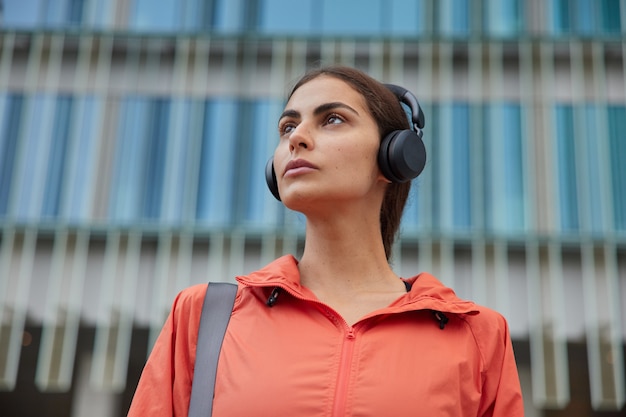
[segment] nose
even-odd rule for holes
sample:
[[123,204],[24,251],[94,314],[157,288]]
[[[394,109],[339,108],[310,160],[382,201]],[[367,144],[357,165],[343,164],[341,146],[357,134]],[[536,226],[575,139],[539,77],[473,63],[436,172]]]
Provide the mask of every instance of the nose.
[[304,149],[310,149],[313,144],[310,128],[305,122],[300,122],[294,129],[289,137],[289,147],[291,152],[292,152],[299,148]]

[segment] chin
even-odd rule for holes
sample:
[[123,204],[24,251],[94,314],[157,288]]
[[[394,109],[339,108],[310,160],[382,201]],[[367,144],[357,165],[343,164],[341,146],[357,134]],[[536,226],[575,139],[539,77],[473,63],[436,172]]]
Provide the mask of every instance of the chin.
[[337,200],[327,193],[297,191],[293,190],[281,195],[281,199],[284,205],[291,210],[297,211],[305,214],[317,205],[323,204]]

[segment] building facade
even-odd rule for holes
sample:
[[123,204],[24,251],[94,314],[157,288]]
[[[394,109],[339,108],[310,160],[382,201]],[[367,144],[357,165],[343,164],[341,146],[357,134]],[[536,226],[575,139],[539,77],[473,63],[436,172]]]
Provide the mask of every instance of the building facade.
[[417,95],[426,115],[425,141],[430,159],[424,173],[415,180],[393,260],[394,270],[403,277],[431,271],[461,296],[501,311],[510,323],[528,416],[618,416],[625,412],[626,261],[626,0],[3,0],[0,33],[0,408],[12,415],[124,416],[144,361],[179,289],[201,281],[231,281],[285,253],[302,253],[304,218],[284,209],[267,190],[263,171],[277,141],[276,124],[290,86],[310,67],[338,63],[356,66],[382,81],[403,85]]

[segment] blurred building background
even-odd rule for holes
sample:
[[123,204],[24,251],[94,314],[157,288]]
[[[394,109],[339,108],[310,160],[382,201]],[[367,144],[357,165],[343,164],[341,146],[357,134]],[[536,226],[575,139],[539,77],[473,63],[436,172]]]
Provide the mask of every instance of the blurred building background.
[[308,67],[337,63],[355,65],[381,80],[406,86],[418,96],[427,116],[425,138],[430,158],[426,170],[415,182],[394,258],[394,269],[404,277],[429,270],[463,296],[501,311],[509,320],[529,416],[624,416],[625,410],[626,267],[626,0],[3,0],[0,28],[0,414],[4,416],[124,416],[144,362],[177,291],[189,285],[210,280],[231,281],[285,253],[301,253],[304,219],[284,209],[265,188],[263,168],[277,141],[276,124],[288,89]]

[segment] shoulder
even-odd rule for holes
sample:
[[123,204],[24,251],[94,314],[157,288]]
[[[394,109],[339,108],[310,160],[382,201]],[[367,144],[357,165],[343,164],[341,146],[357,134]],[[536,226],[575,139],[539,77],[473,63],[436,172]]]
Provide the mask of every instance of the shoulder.
[[207,283],[202,284],[197,284],[186,288],[180,291],[175,297],[171,306],[170,317],[175,328],[191,325],[192,327],[196,326],[199,321],[205,296],[207,289]]
[[504,316],[498,312],[490,308],[480,305],[476,305],[477,314],[471,314],[461,315],[460,318],[464,321],[471,332],[477,347],[481,354],[483,362],[488,368],[490,363],[494,362],[498,363],[506,352],[510,345],[510,337],[508,324]]
[[172,310],[176,310],[188,308],[197,306],[198,304],[201,306],[203,302],[207,289],[207,283],[197,284],[186,288],[180,291],[175,298],[172,306]]

